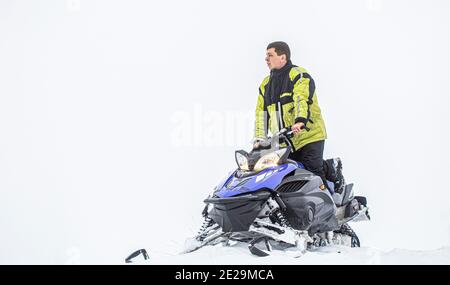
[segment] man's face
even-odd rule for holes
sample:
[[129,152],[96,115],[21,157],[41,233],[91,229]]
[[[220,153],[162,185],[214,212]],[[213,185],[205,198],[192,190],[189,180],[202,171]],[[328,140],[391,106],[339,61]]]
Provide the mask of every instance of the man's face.
[[279,69],[283,67],[287,62],[286,59],[286,55],[283,54],[283,55],[278,56],[276,52],[275,53],[275,48],[271,48],[267,50],[265,59],[268,66],[270,70],[275,69]]

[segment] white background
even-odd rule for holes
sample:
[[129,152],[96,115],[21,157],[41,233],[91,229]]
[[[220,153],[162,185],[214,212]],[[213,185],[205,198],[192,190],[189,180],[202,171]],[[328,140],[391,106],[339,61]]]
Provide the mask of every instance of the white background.
[[355,226],[364,245],[385,250],[396,248],[428,250],[450,245],[450,191],[447,181],[450,168],[449,136],[450,54],[450,3],[444,0],[422,1],[393,0],[293,1],[144,1],[70,0],[22,1],[2,0],[0,8],[0,264],[121,263],[130,252],[142,247],[159,253],[178,249],[185,238],[194,234],[199,226],[203,200],[222,177],[234,167],[234,149],[249,147],[258,86],[268,73],[264,60],[266,44],[278,40],[286,41],[291,47],[293,63],[305,67],[315,79],[318,97],[329,135],[325,152],[326,157],[340,156],[344,162],[344,173],[348,181],[354,182],[357,194],[367,196],[373,221]]

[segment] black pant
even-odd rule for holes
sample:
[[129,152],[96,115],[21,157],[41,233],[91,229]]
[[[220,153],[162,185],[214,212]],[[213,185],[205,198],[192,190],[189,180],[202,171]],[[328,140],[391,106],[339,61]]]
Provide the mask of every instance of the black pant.
[[320,141],[314,142],[308,144],[304,146],[300,149],[290,154],[289,158],[302,163],[306,169],[321,177],[324,184],[328,189],[327,181],[327,177],[326,173],[329,172],[324,168],[328,168],[328,164],[324,163],[323,157],[324,145],[324,140]]

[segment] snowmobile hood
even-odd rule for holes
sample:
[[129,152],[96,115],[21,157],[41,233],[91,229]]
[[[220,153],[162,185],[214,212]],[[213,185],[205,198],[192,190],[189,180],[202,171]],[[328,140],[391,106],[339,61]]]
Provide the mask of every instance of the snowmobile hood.
[[273,191],[277,187],[285,176],[294,170],[299,168],[299,166],[292,163],[288,163],[277,166],[268,168],[264,170],[253,175],[239,178],[235,176],[236,170],[227,178],[223,184],[217,186],[216,191],[214,195],[220,198],[224,198],[231,197],[248,193],[252,193],[264,188]]

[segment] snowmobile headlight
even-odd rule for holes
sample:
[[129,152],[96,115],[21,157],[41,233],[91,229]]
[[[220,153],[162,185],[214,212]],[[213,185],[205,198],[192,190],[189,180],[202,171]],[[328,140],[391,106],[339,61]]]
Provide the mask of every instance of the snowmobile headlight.
[[249,169],[248,163],[248,159],[246,155],[239,151],[238,150],[235,154],[236,161],[238,165],[239,169],[248,171]]
[[286,149],[280,149],[282,150],[275,151],[265,155],[260,158],[255,165],[254,168],[255,171],[260,171],[269,167],[277,166],[279,163],[280,159],[286,151]]

